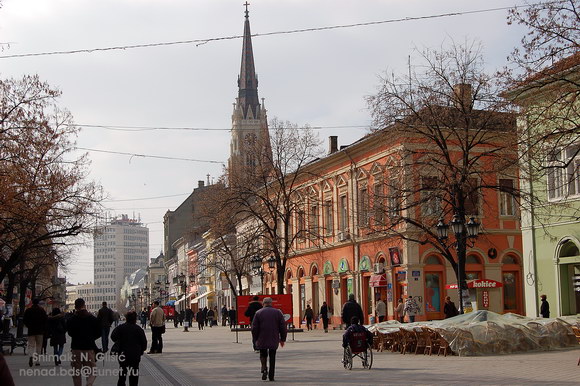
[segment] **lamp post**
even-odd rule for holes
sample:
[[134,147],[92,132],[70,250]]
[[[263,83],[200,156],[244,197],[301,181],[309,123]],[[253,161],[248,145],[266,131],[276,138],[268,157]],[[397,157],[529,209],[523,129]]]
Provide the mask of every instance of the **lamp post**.
[[470,217],[470,219],[466,224],[462,221],[461,216],[455,213],[450,223],[450,226],[445,223],[443,218],[440,219],[436,226],[437,235],[440,242],[444,244],[448,237],[449,226],[450,227],[455,237],[455,241],[449,246],[455,246],[457,257],[457,275],[459,298],[459,313],[464,314],[463,292],[466,288],[465,279],[463,276],[463,271],[465,266],[466,250],[469,245],[470,249],[474,246],[479,234],[480,224],[476,221],[474,217]]
[[[263,268],[263,259],[258,256],[256,256],[251,259],[251,265],[254,272],[258,275],[260,275],[262,292],[264,292],[263,287],[263,278],[265,274],[265,272]],[[273,256],[270,256],[266,261],[268,265],[270,271],[271,273],[275,266],[275,260]]]

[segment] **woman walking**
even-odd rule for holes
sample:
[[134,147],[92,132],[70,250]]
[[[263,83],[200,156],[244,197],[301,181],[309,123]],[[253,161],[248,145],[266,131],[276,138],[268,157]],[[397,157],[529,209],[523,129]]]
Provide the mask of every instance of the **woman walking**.
[[61,365],[61,358],[66,340],[66,325],[64,315],[59,308],[54,308],[52,311],[51,316],[48,317],[48,335],[50,338],[50,344],[53,348],[55,366]]

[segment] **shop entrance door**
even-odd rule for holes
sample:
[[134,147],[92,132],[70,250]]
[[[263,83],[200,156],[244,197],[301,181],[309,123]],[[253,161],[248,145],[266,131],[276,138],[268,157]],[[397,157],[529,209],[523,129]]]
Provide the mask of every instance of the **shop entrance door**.
[[518,288],[520,284],[519,281],[519,272],[515,271],[502,271],[503,293],[503,304],[504,302],[503,312],[506,313],[510,312],[512,313],[521,314],[521,310],[519,308],[519,295]]
[[425,272],[425,307],[427,320],[443,319],[443,308],[442,310],[443,298],[442,275],[440,272]]

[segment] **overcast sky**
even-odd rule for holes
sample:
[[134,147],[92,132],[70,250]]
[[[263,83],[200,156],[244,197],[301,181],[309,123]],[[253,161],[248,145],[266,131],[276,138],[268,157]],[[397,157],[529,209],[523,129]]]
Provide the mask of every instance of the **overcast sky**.
[[[62,91],[61,105],[71,111],[77,123],[82,125],[209,128],[215,131],[170,130],[122,131],[100,128],[83,128],[77,145],[84,148],[224,162],[228,159],[232,106],[236,95],[242,43],[240,39],[222,40],[200,45],[189,44],[77,54],[7,58],[1,56],[234,36],[243,33],[243,0],[3,0],[0,16],[0,42],[11,44],[0,53],[0,78],[36,74]],[[366,133],[370,118],[363,98],[376,90],[379,75],[386,71],[404,72],[414,47],[438,47],[453,40],[478,39],[483,44],[485,58],[490,70],[504,65],[507,55],[518,43],[523,33],[520,27],[506,25],[507,10],[490,12],[313,32],[255,37],[253,43],[260,98],[264,98],[269,117],[314,126],[362,126],[319,130],[325,146],[328,135],[339,135],[339,145],[351,143]],[[138,214],[150,230],[150,257],[155,257],[162,248],[162,219],[166,209],[175,209],[200,180],[215,179],[221,174],[222,164],[145,158],[90,152],[93,179],[100,181],[112,200],[132,200],[107,202],[111,215]],[[259,34],[280,31],[416,17],[510,6],[524,1],[478,0],[465,1],[437,0],[252,0],[249,8],[252,33]],[[80,248],[67,275],[70,282],[93,281],[92,248]],[[158,196],[174,197],[138,200]]]

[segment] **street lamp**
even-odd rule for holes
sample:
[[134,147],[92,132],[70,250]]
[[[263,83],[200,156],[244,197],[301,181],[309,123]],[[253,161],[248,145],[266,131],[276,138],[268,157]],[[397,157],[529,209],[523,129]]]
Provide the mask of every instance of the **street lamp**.
[[[465,279],[463,276],[461,267],[465,267],[465,257],[467,245],[472,249],[478,237],[480,227],[480,223],[477,222],[474,217],[470,217],[470,219],[465,225],[460,216],[456,213],[453,217],[450,223],[452,232],[455,237],[455,242],[450,245],[456,247],[457,261],[457,272],[459,299],[459,313],[464,314],[463,295],[463,291],[465,288]],[[442,243],[448,238],[449,225],[445,224],[444,219],[441,218],[436,225],[437,236]]]
[[263,268],[263,260],[262,258],[258,256],[254,256],[251,260],[251,266],[253,270],[256,274],[260,275],[262,292],[263,292],[263,279],[265,272]]

